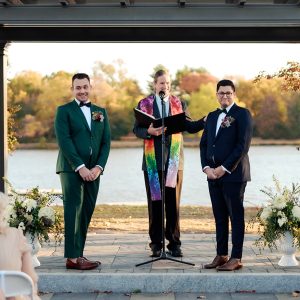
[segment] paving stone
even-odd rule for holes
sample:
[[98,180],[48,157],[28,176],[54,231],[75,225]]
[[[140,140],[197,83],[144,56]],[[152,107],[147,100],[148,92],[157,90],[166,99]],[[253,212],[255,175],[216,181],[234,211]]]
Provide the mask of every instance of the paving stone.
[[230,294],[228,293],[207,293],[206,295],[205,293],[206,300],[231,300],[232,298]]
[[44,294],[40,295],[41,300],[51,300],[53,295],[53,293],[46,293],[48,294]]
[[[55,287],[55,280],[60,280],[61,286],[65,281],[80,286],[88,277],[90,281],[98,284],[99,278],[96,276],[105,276],[101,278],[112,291],[117,285],[119,289],[126,290],[120,281],[116,286],[111,286],[115,279],[111,276],[124,275],[128,277],[136,275],[136,279],[127,281],[129,287],[137,281],[141,290],[148,288],[147,292],[151,292],[151,283],[155,292],[162,291],[185,292],[198,292],[201,286],[203,292],[214,292],[215,287],[214,283],[217,277],[222,282],[218,287],[220,291],[232,292],[237,281],[244,285],[243,280],[251,285],[255,285],[257,291],[263,291],[263,285],[258,281],[264,279],[268,287],[268,292],[289,292],[289,289],[298,288],[297,282],[300,282],[300,267],[284,268],[277,265],[281,255],[277,252],[265,249],[260,252],[253,244],[256,236],[250,235],[245,235],[245,246],[243,260],[244,268],[235,272],[222,273],[215,270],[207,270],[202,268],[203,264],[211,261],[215,256],[215,234],[182,234],[182,247],[184,254],[182,260],[194,263],[195,267],[168,260],[162,260],[151,262],[149,245],[149,238],[147,234],[128,234],[124,233],[112,234],[106,233],[102,234],[89,234],[85,254],[90,259],[98,259],[102,261],[101,269],[87,271],[73,270],[66,270],[63,255],[63,244],[54,249],[53,245],[45,244],[39,254],[39,258],[42,266],[36,269],[40,279],[40,286],[44,288],[46,283]],[[136,267],[136,264],[150,261],[147,265]],[[181,281],[179,285],[182,290],[176,290],[178,277]],[[232,289],[225,290],[230,284]],[[74,280],[72,276],[80,276]],[[296,253],[300,258],[300,251]],[[260,277],[265,275],[269,277]]]
[[130,300],[154,300],[152,299],[159,300],[175,300],[175,295],[172,293],[169,293],[165,294],[132,294]]
[[130,300],[131,297],[130,294],[124,294],[108,293],[110,294],[99,293],[96,299],[97,300]]
[[272,294],[266,294],[248,293],[234,293],[236,294],[231,294],[232,300],[277,300],[276,296]]
[[97,293],[57,293],[59,294],[54,294],[51,299],[52,300],[89,300],[96,300],[97,296],[98,296]]

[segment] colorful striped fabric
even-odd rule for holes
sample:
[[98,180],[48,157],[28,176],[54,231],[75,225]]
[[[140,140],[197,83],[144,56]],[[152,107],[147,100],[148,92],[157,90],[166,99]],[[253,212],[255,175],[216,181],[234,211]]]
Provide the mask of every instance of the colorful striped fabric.
[[[148,176],[151,195],[151,199],[154,201],[157,200],[161,200],[161,191],[155,156],[154,138],[144,140],[144,148],[145,158]],[[181,142],[182,140],[181,133],[177,133],[172,135],[168,167],[166,181],[166,186],[174,188],[176,186],[180,152]],[[153,106],[155,98],[152,94],[150,96],[140,101],[140,109],[148,114],[153,115]],[[183,112],[181,102],[177,97],[170,95],[169,99],[171,111],[171,115],[175,115]]]

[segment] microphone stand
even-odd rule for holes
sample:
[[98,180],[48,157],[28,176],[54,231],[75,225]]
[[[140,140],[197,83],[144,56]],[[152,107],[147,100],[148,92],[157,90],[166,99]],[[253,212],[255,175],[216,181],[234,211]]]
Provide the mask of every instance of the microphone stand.
[[162,110],[162,136],[161,134],[162,146],[161,150],[162,158],[162,167],[161,190],[162,212],[162,249],[160,257],[147,261],[142,263],[136,264],[136,267],[157,261],[162,260],[168,260],[185,264],[195,266],[195,264],[181,260],[178,260],[171,257],[169,255],[166,251],[165,242],[165,126],[164,119],[166,115],[165,110],[165,104],[164,100],[165,94],[163,91],[159,91],[159,96],[161,100]]

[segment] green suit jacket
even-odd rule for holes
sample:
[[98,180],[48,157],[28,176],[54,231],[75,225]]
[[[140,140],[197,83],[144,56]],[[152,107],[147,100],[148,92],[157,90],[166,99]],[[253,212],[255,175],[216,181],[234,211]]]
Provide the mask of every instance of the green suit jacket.
[[58,107],[55,119],[55,128],[56,136],[59,147],[59,151],[56,168],[56,173],[65,172],[74,172],[78,166],[85,164],[86,167],[91,168],[96,165],[100,165],[104,169],[107,161],[110,149],[110,128],[107,114],[105,109],[95,105],[91,104],[91,113],[96,112],[102,113],[103,117],[103,120],[91,120],[91,130],[89,127],[84,115],[76,101],[74,100],[64,105]]

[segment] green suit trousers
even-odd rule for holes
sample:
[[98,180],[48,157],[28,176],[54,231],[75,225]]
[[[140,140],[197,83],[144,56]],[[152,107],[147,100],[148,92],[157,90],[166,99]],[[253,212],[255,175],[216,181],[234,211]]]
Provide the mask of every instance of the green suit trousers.
[[99,188],[100,176],[94,181],[90,182],[84,182],[78,172],[59,172],[64,197],[63,199],[64,209],[65,231],[65,258],[73,258],[82,257],[89,225],[94,210]]

